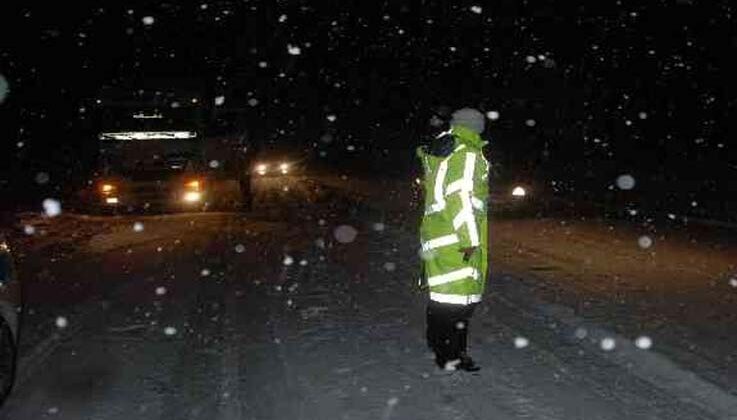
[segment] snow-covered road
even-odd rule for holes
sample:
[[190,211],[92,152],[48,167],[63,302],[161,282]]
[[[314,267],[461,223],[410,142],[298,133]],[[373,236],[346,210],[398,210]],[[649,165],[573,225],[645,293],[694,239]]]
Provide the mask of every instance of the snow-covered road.
[[[578,318],[573,310],[542,300],[532,279],[498,272],[488,295],[471,322],[471,352],[484,368],[479,374],[437,372],[424,341],[424,296],[415,289],[418,265],[411,213],[380,211],[330,197],[274,217],[274,208],[247,215],[222,213],[92,219],[69,217],[68,222],[48,225],[49,238],[75,225],[74,246],[53,240],[27,254],[22,264],[27,302],[17,387],[0,414],[1,419],[336,419],[737,419],[737,397],[673,363],[655,349],[643,350],[599,324]],[[614,340],[614,349],[601,349],[604,338]]]

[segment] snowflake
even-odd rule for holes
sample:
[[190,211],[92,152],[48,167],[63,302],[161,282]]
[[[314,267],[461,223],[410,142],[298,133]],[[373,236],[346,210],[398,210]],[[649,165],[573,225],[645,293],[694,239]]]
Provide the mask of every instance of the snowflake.
[[68,325],[68,319],[62,316],[58,316],[55,321],[55,325],[59,328],[66,328]]
[[327,114],[326,119],[331,122],[337,121],[335,120],[337,119],[336,115],[332,114],[328,115]]
[[355,228],[349,225],[339,225],[334,231],[334,236],[337,241],[341,243],[351,243],[356,239],[358,232]]
[[155,294],[159,296],[162,296],[166,294],[167,293],[167,289],[165,287],[161,286],[160,286],[155,289]]
[[142,18],[142,23],[147,26],[153,25],[155,21],[154,17],[152,16],[146,16]]
[[299,46],[291,45],[293,44],[288,44],[287,46],[287,50],[290,55],[295,55],[293,56],[299,55],[301,54],[301,50]]
[[201,274],[202,277],[206,277],[210,275],[211,273],[211,271],[209,269],[205,268],[203,269],[202,269],[200,274]]
[[537,59],[536,57],[532,55],[528,55],[526,58],[526,62],[530,64],[536,63]]
[[243,253],[245,250],[245,246],[241,244],[237,244],[234,248],[236,253]]
[[223,96],[217,96],[215,99],[215,105],[217,106],[221,106],[223,105],[225,101],[225,97]]
[[373,230],[379,232],[384,231],[385,227],[384,223],[378,222],[377,222],[373,224]]
[[484,11],[483,10],[481,6],[475,5],[473,6],[471,6],[470,9],[473,13],[480,14]]
[[35,227],[31,225],[25,225],[24,228],[24,233],[27,235],[31,235],[35,234]]
[[500,113],[497,111],[488,111],[486,115],[488,119],[492,120],[493,121],[498,120],[500,116]]
[[650,337],[646,336],[641,336],[636,339],[635,344],[639,349],[641,349],[645,350],[651,348],[652,344],[652,341]]
[[283,261],[283,265],[287,266],[291,266],[294,262],[294,259],[290,256],[288,255],[284,257]]
[[61,214],[62,210],[61,209],[61,203],[57,200],[48,198],[43,201],[42,205],[44,209],[45,213],[48,217],[55,217]]
[[616,186],[622,190],[630,190],[634,188],[636,183],[635,179],[632,175],[628,174],[624,174],[619,176],[616,180]]
[[514,342],[515,348],[520,349],[527,347],[529,345],[529,341],[527,338],[519,336],[521,337],[515,337]]
[[396,268],[396,263],[392,262],[385,262],[383,266],[384,270],[391,272],[395,270]]
[[164,329],[164,334],[168,336],[172,336],[176,334],[177,333],[177,329],[174,327],[169,326]]
[[133,230],[136,232],[141,232],[144,230],[144,226],[143,223],[139,222],[135,222],[133,225]]
[[640,248],[645,249],[649,248],[653,245],[653,241],[649,236],[645,235],[638,237],[638,244]]
[[600,347],[605,351],[610,351],[614,349],[616,345],[616,343],[614,339],[608,337],[601,340]]

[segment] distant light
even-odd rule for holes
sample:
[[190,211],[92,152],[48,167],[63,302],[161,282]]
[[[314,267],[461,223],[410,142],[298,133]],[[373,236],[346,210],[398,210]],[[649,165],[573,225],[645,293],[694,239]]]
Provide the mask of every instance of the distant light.
[[194,191],[189,191],[184,194],[183,199],[185,201],[191,203],[198,202],[201,200],[202,196],[200,192]]
[[516,197],[522,197],[526,196],[526,192],[525,188],[521,187],[522,186],[518,186],[514,188],[512,192],[512,195]]
[[282,174],[287,174],[289,170],[289,164],[287,163],[284,163],[280,164],[280,170]]
[[191,139],[197,137],[197,133],[192,131],[135,131],[131,132],[104,132],[99,135],[99,140],[145,140],[168,139]]
[[117,204],[119,203],[119,199],[116,197],[107,197],[105,200],[106,204]]
[[146,114],[142,112],[134,114],[133,113],[133,118],[136,119],[162,119],[164,118],[162,114],[158,113],[150,114]]
[[256,171],[261,175],[265,175],[268,169],[268,166],[265,164],[260,164],[256,166]]
[[199,190],[201,184],[199,180],[193,180],[186,183],[186,187],[189,188],[196,190]]
[[108,193],[112,192],[115,188],[115,186],[111,184],[107,184],[107,183],[101,185],[101,191],[104,193]]

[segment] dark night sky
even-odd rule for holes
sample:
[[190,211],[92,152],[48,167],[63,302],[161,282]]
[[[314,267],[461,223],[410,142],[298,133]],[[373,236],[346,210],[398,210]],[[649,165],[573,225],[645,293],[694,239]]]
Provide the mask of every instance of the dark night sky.
[[[83,1],[20,7],[0,17],[0,72],[7,80],[11,90],[1,107],[2,163],[9,177],[26,177],[38,170],[70,174],[89,141],[84,133],[87,109],[103,85],[140,86],[146,80],[189,81],[204,87],[208,100],[223,94],[226,107],[253,108],[249,118],[250,131],[264,139],[301,145],[373,164],[409,167],[419,135],[427,131],[430,117],[443,109],[467,105],[500,113],[500,120],[491,122],[492,154],[516,171],[574,189],[606,190],[619,173],[633,173],[643,191],[674,189],[685,202],[698,193],[725,194],[734,189],[737,165],[731,116],[735,107],[734,55],[737,50],[735,7],[728,1],[652,1],[647,4],[619,2],[533,2],[339,1],[225,1],[116,2],[112,5]],[[318,139],[327,132],[337,139],[328,145]]]

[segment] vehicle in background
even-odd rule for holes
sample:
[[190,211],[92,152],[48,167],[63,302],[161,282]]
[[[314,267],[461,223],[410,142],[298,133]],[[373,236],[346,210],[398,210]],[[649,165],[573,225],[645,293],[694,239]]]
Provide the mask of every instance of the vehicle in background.
[[11,391],[14,381],[16,368],[18,336],[19,332],[19,321],[21,309],[21,287],[18,279],[9,238],[9,233],[12,226],[11,219],[7,217],[0,217],[0,255],[0,404],[4,401]]
[[88,197],[94,208],[106,212],[158,209],[186,211],[201,211],[227,200],[248,203],[250,199],[250,174],[246,165],[246,136],[231,132],[216,132],[208,136],[208,112],[197,95],[169,95],[162,97],[157,91],[151,98],[139,94],[132,98],[108,94],[96,101],[99,125],[96,129],[99,155],[97,173]]

